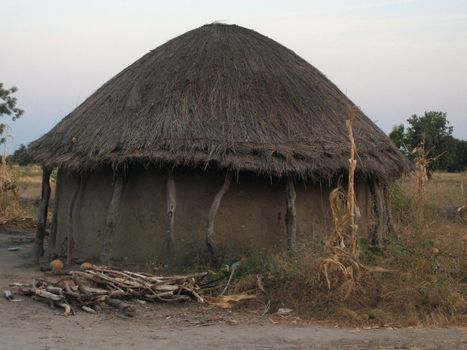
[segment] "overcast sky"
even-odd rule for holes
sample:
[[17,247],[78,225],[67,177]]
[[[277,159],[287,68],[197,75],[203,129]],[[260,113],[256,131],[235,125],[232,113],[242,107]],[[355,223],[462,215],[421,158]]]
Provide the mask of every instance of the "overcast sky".
[[408,116],[431,110],[447,112],[456,137],[467,139],[467,0],[380,0],[304,1],[240,0],[232,1],[190,0],[178,1],[60,0],[52,1],[0,0],[0,81],[8,87],[14,85],[18,87],[19,106],[26,111],[19,121],[11,123],[15,144],[28,143],[46,132],[106,81],[146,53],[170,39],[187,31],[216,20],[253,29],[290,48],[324,73],[387,133],[394,124],[404,122]]

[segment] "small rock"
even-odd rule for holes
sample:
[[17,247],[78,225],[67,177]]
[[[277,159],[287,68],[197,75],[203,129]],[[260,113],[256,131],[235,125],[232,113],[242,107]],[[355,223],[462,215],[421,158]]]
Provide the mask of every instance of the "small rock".
[[3,292],[6,299],[9,301],[13,300],[14,297],[12,292],[9,290],[4,290]]
[[11,251],[17,251],[21,250],[21,248],[16,246],[12,247],[10,247],[6,250]]

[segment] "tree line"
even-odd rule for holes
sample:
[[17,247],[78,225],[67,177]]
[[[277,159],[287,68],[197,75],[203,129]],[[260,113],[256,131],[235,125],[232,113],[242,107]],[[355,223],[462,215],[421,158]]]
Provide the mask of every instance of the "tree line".
[[467,169],[467,141],[458,139],[452,136],[453,131],[453,127],[448,124],[447,113],[434,111],[425,112],[423,116],[413,115],[407,119],[408,127],[403,124],[394,126],[389,136],[396,146],[408,157],[412,157],[412,151],[417,147],[423,147],[431,160],[430,167],[432,171],[437,170],[453,172],[463,171]]

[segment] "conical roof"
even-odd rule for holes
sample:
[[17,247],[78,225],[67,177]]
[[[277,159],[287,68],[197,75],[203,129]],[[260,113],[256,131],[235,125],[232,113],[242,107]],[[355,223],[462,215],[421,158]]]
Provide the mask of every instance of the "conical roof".
[[[47,166],[60,166],[76,170],[84,170],[107,164],[118,167],[129,162],[221,167],[274,175],[294,174],[304,177],[330,177],[348,168],[349,144],[345,122],[347,109],[354,104],[330,81],[314,67],[287,48],[256,32],[236,25],[209,24],[188,32],[171,40],[145,55],[107,82],[60,122],[53,129],[30,145],[30,150],[37,161]],[[382,176],[397,176],[407,169],[407,162],[385,134],[365,115],[361,114],[353,124],[359,156],[358,170],[362,173],[372,173]]]

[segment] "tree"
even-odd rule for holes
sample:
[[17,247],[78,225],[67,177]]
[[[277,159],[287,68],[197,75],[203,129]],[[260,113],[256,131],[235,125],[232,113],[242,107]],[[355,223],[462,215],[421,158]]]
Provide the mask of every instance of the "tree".
[[389,135],[389,136],[398,149],[405,154],[406,154],[407,148],[407,144],[406,133],[405,128],[403,124],[398,124],[400,125],[395,125]]
[[[0,117],[6,117],[4,116],[10,117],[13,121],[20,117],[24,112],[24,111],[16,107],[17,102],[17,98],[12,95],[17,91],[17,87],[12,87],[8,89],[3,88],[3,84],[0,82]],[[0,123],[0,144],[3,144],[6,140],[4,133],[5,133],[6,125],[5,123]]]
[[467,141],[463,140],[459,140],[452,137],[453,149],[448,158],[446,170],[453,172],[463,171],[467,169]]
[[457,140],[456,150],[455,157],[457,164],[453,164],[457,169],[457,171],[463,171],[467,169],[467,141],[465,140]]
[[467,141],[457,139],[452,136],[453,128],[449,123],[446,113],[433,111],[425,112],[423,116],[412,115],[407,121],[409,124],[408,129],[402,124],[394,126],[389,136],[397,147],[408,157],[413,157],[411,151],[422,145],[432,160],[430,163],[430,170],[436,170],[461,171],[467,169]]
[[19,147],[12,155],[8,156],[7,160],[9,164],[17,164],[21,166],[23,166],[28,165],[33,163],[33,160],[28,151],[27,147],[23,144],[22,143]]
[[430,157],[434,159],[431,164],[433,170],[438,169],[446,169],[448,161],[448,154],[454,150],[454,145],[452,136],[453,127],[449,125],[446,113],[434,111],[425,112],[423,116],[412,115],[407,121],[409,125],[406,132],[406,139],[410,150],[422,144],[429,153]]

